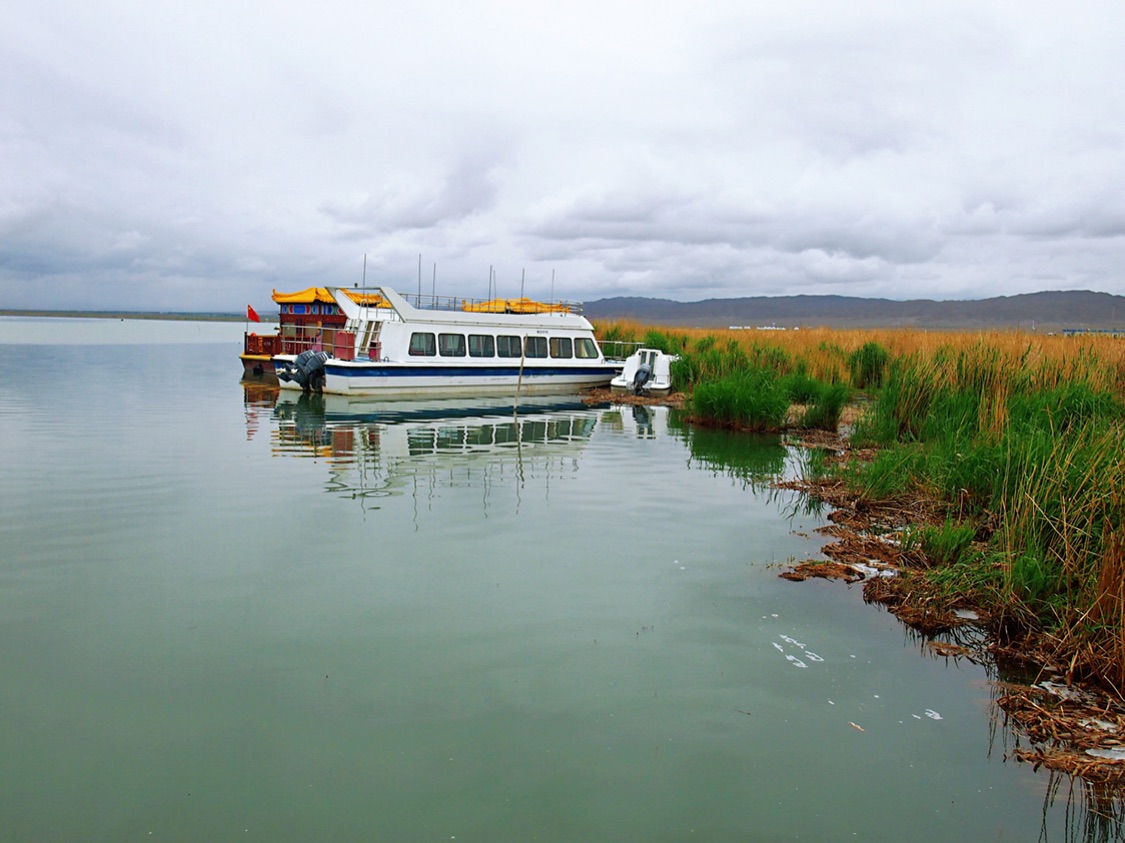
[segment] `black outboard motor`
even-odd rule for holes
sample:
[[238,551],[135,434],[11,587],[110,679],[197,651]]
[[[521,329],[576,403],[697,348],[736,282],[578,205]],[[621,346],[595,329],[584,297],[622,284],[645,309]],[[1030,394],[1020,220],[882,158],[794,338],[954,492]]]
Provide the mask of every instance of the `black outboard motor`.
[[315,351],[309,350],[300,353],[296,358],[292,368],[288,373],[302,388],[305,393],[313,392],[318,393],[323,391],[325,380],[324,363],[328,358],[328,354],[322,351]]
[[642,363],[638,368],[634,376],[633,383],[634,394],[638,395],[642,394],[643,389],[652,376],[652,368],[650,364],[646,363]]

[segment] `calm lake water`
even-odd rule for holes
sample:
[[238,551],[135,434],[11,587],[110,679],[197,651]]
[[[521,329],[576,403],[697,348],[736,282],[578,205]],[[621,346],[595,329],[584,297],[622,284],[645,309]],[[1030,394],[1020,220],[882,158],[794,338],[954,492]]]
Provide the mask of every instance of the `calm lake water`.
[[1120,828],[1095,819],[1081,789],[1009,759],[1015,741],[998,722],[984,669],[934,657],[887,612],[863,604],[858,586],[779,579],[781,562],[818,555],[821,518],[794,494],[770,489],[767,478],[796,471],[799,457],[774,440],[687,430],[666,409],[525,404],[518,421],[501,408],[292,400],[239,381],[241,324],[2,318],[0,324],[0,837],[5,841],[532,841],[1119,840]]

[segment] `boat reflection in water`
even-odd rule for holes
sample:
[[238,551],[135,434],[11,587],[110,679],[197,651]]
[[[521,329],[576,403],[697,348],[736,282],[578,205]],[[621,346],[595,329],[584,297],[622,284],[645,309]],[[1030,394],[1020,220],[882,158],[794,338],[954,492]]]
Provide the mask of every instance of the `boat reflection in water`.
[[268,420],[271,416],[280,391],[276,381],[244,377],[242,381],[247,437],[248,441],[254,439],[261,427],[263,420]]
[[[640,439],[656,439],[658,430],[657,418],[667,414],[669,408],[643,405],[615,405],[602,415],[601,423],[611,430]],[[667,423],[659,426],[660,431],[667,431]]]
[[683,414],[675,408],[656,405],[614,405],[602,414],[600,422],[605,428],[633,438],[650,440],[670,436],[683,442],[686,447],[691,465],[711,472],[729,476],[745,488],[759,489],[768,487],[779,477],[785,474],[794,456],[778,435],[750,434],[731,435],[731,431],[690,425],[683,421]]
[[522,484],[530,475],[554,476],[576,470],[576,460],[597,426],[598,410],[587,407],[577,395],[520,399],[518,406],[502,399],[467,400],[454,398],[423,401],[389,401],[385,399],[308,394],[282,390],[273,409],[272,451],[277,456],[320,458],[328,462],[330,478],[325,491],[358,498],[371,498],[403,493],[407,484],[422,477],[437,485],[447,482],[492,484],[507,477]]

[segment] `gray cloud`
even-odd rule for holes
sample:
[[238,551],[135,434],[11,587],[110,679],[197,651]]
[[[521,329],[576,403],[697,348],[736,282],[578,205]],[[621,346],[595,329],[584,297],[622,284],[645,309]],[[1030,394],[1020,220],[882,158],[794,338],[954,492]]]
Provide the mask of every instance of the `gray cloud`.
[[286,2],[168,9],[128,0],[108,10],[61,0],[6,9],[0,35],[0,145],[0,305],[239,309],[248,301],[268,307],[269,290],[357,280],[366,254],[369,278],[408,287],[417,282],[419,256],[441,283],[483,291],[491,265],[509,290],[526,274],[529,293],[545,292],[554,270],[560,294],[589,298],[625,293],[686,299],[794,292],[944,298],[1074,287],[1121,292],[1125,254],[1125,113],[1118,106],[1125,69],[1125,20],[1111,3],[1090,0],[1062,7],[978,2],[933,8],[871,2],[791,4],[728,2],[642,9],[625,0],[531,9],[498,3],[350,4],[329,0],[314,10]]
[[376,237],[399,230],[431,229],[454,224],[471,215],[484,214],[494,209],[499,195],[498,164],[487,155],[468,153],[455,162],[445,174],[424,178],[389,175],[388,180],[373,193],[364,193],[342,199],[326,201],[320,207],[321,212],[340,229],[344,238],[354,240]]

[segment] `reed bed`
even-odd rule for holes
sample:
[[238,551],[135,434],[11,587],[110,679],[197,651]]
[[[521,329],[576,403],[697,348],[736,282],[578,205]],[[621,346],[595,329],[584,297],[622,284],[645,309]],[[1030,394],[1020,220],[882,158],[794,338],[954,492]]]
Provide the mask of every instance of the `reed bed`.
[[[871,400],[852,435],[853,444],[877,447],[874,460],[848,463],[837,471],[859,497],[877,501],[919,494],[943,506],[945,523],[918,525],[905,534],[917,538],[929,568],[919,574],[959,603],[970,601],[985,609],[1001,631],[1036,634],[1044,656],[1072,676],[1096,680],[1119,696],[1125,695],[1125,340],[1096,336],[1047,336],[1014,331],[945,332],[902,329],[766,331],[695,329],[659,330],[621,321],[600,328],[618,338],[628,337],[683,356],[673,371],[676,387],[688,393],[693,416],[756,430],[778,424],[780,403],[822,402],[831,390],[834,402],[864,392]],[[829,408],[806,426],[833,427],[840,415]]]
[[860,489],[893,494],[907,483],[947,505],[951,521],[946,533],[972,534],[975,541],[943,542],[954,550],[936,555],[943,568],[930,579],[987,607],[1000,626],[1043,633],[1050,659],[1064,665],[1069,675],[1096,678],[1120,695],[1125,686],[1125,605],[1121,556],[1125,523],[1125,404],[1122,400],[1119,345],[1097,351],[1081,344],[1054,353],[1032,341],[1020,353],[980,340],[970,344],[944,346],[930,357],[917,353],[893,362],[888,382],[856,436],[884,448],[871,464],[855,472]]

